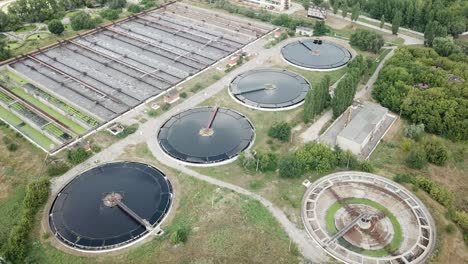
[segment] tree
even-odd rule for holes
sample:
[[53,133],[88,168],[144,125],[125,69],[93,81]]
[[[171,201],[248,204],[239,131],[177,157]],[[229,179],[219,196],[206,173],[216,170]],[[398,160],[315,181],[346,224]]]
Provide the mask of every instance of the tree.
[[382,36],[382,35],[375,33],[375,32],[362,29],[358,29],[356,32],[351,35],[350,42],[351,45],[357,47],[362,50],[367,51],[371,51],[375,53],[376,53],[382,48],[384,44],[384,40]]
[[348,9],[347,5],[345,3],[342,7],[342,17],[345,18],[347,17]]
[[448,159],[448,151],[447,149],[441,140],[436,138],[437,137],[433,137],[429,140],[425,140],[424,144],[423,142],[423,147],[427,155],[427,159],[429,162],[439,166],[441,166],[445,165]]
[[353,21],[357,21],[359,17],[360,13],[360,9],[359,4],[355,4],[352,8],[352,12],[351,19]]
[[304,173],[305,166],[300,161],[294,154],[289,154],[282,158],[279,163],[279,173],[280,177],[287,178],[297,178],[301,177]]
[[437,37],[446,37],[447,35],[447,31],[446,27],[440,24],[439,22],[435,21],[430,21],[426,26],[424,34],[425,42],[426,46],[432,47],[433,40]]
[[458,17],[453,20],[450,25],[450,32],[454,37],[458,37],[461,33],[465,32],[466,28],[466,23],[463,21],[466,20],[462,17]]
[[306,11],[309,9],[310,4],[310,0],[303,0],[302,3],[302,5]]
[[48,24],[48,28],[50,32],[56,35],[58,35],[62,34],[65,28],[61,21],[57,19],[52,19]]
[[325,24],[325,21],[317,21],[314,26],[313,32],[314,36],[321,36],[327,34],[329,31]]
[[71,17],[71,26],[74,30],[91,29],[95,27],[96,25],[96,21],[92,19],[90,15],[84,11],[80,11]]
[[334,12],[332,13],[337,14],[339,9],[339,5],[338,5],[337,1],[332,5],[333,11]]
[[115,20],[119,18],[119,15],[121,11],[118,9],[103,9],[99,14],[101,17],[110,20]]
[[312,120],[315,116],[319,114],[328,106],[330,98],[329,91],[330,81],[330,76],[326,75],[316,87],[308,92],[305,99],[304,106],[303,119],[306,123]]
[[384,27],[385,23],[385,15],[382,15],[380,20],[380,24],[379,27],[382,28]]
[[141,7],[139,5],[135,4],[132,4],[128,6],[127,11],[133,13],[137,13],[141,12]]
[[0,11],[0,32],[2,32],[7,31],[10,25],[10,18],[6,13],[1,10]]
[[417,147],[411,150],[408,155],[406,159],[406,164],[411,168],[417,169],[421,169],[426,165],[427,161],[427,155],[423,148]]
[[0,61],[2,61],[8,59],[12,56],[10,50],[5,47],[5,42],[0,40]]
[[282,141],[289,141],[289,140],[291,136],[291,127],[288,123],[283,121],[283,122],[276,123],[271,127],[269,128],[268,133],[268,134],[270,137],[278,139]]
[[424,132],[424,124],[420,123],[421,124],[412,124],[404,128],[404,136],[415,140],[418,141],[423,138],[422,137]]
[[392,21],[392,34],[397,35],[400,25],[402,21],[402,12],[400,11],[396,11],[394,17]]
[[442,56],[447,57],[459,50],[458,46],[454,43],[452,38],[447,37],[435,37],[432,43],[432,46],[437,53]]
[[127,1],[125,0],[110,0],[108,3],[109,8],[112,9],[120,9],[125,7],[127,3]]
[[15,16],[19,17],[21,21],[33,23],[34,22],[41,22],[55,18],[60,16],[63,10],[61,10],[58,4],[57,0],[17,0],[8,7],[9,15]]

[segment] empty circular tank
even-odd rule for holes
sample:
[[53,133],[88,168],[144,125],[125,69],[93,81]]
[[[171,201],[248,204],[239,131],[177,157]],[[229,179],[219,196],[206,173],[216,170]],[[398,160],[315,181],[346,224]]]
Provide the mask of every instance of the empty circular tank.
[[330,71],[338,69],[345,66],[352,59],[352,55],[350,51],[342,46],[334,42],[316,39],[306,39],[304,40],[299,40],[286,45],[282,47],[281,52],[284,60],[293,65],[307,70]]
[[56,196],[49,213],[49,225],[53,234],[65,245],[78,251],[95,252],[105,252],[128,246],[149,234],[160,225],[169,211],[172,204],[173,191],[171,184],[167,177],[158,169],[146,164],[134,162],[116,162],[97,166],[80,174],[64,187]]
[[300,75],[290,71],[278,69],[260,69],[245,72],[235,77],[231,83],[229,89],[231,96],[241,103],[248,107],[260,110],[272,111],[287,110],[297,107],[303,103],[307,93],[310,89],[310,84]]
[[246,149],[253,143],[255,136],[254,128],[250,121],[243,115],[235,111],[229,109],[216,107],[200,107],[184,111],[173,116],[164,123],[158,134],[158,141],[163,151],[171,157],[190,165],[206,166],[223,163],[234,160],[240,152]]

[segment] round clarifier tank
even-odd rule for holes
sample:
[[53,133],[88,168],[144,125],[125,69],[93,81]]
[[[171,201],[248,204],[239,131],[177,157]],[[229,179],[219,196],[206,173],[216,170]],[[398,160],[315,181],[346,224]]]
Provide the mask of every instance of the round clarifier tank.
[[236,76],[230,84],[229,91],[232,97],[237,101],[248,107],[260,110],[273,111],[287,110],[299,106],[303,103],[307,93],[310,89],[310,85],[305,78],[296,73],[290,71],[278,69],[259,69],[245,72]]
[[173,191],[170,181],[160,170],[147,164],[135,162],[116,162],[97,166],[78,175],[57,194],[52,204],[49,215],[49,225],[53,234],[67,247],[80,251],[91,252],[105,252],[125,247],[143,238],[157,228],[162,222],[170,210],[172,203]]
[[158,142],[163,151],[171,157],[189,165],[202,166],[217,165],[231,161],[235,159],[239,153],[251,146],[255,137],[255,131],[253,125],[246,117],[239,113],[230,109],[215,107],[199,107],[184,111],[173,116],[166,121],[160,129],[158,135]]
[[350,51],[344,47],[334,42],[317,39],[306,39],[293,42],[282,47],[281,52],[283,59],[287,62],[297,67],[308,70],[327,71],[335,70],[345,66],[352,59],[352,55]]

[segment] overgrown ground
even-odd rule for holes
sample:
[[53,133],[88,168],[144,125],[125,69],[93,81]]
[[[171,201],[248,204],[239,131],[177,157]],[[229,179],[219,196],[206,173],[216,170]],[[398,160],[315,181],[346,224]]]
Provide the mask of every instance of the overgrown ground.
[[[384,138],[370,158],[370,160],[376,169],[376,173],[388,177],[392,177],[399,173],[408,173],[414,175],[423,175],[438,183],[442,184],[455,194],[457,207],[463,208],[467,210],[468,202],[467,167],[467,147],[466,142],[454,142],[438,137],[448,147],[450,154],[450,158],[446,165],[441,167],[429,164],[421,170],[417,170],[409,168],[405,165],[405,160],[407,153],[401,147],[403,137],[403,128],[406,122],[399,119],[393,126]],[[431,199],[421,190],[413,189],[412,190],[429,208],[436,222],[438,233],[437,235],[439,244],[437,252],[439,252],[433,260],[433,263],[466,263],[468,255],[461,231],[459,229],[453,234],[447,234],[444,229],[450,222],[445,216],[447,209]]]
[[[37,223],[29,259],[33,263],[137,263],[296,263],[300,261],[299,253],[294,244],[290,245],[288,237],[268,211],[259,203],[225,189],[221,189],[170,169],[158,163],[152,155],[146,144],[128,146],[126,151],[120,158],[140,161],[152,164],[165,171],[173,183],[175,191],[175,207],[163,227],[167,234],[161,238],[153,238],[148,242],[120,253],[89,257],[69,255],[50,245],[55,242],[53,237],[44,233]],[[187,243],[174,246],[168,239],[169,234],[180,226],[188,226],[191,230]]]

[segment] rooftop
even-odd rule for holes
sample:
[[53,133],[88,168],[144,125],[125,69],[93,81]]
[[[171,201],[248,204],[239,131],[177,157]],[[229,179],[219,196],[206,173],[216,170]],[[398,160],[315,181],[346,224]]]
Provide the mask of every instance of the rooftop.
[[357,143],[362,144],[368,136],[376,127],[380,121],[384,119],[389,110],[377,104],[371,103],[366,103],[362,109],[356,116],[352,118],[348,125],[340,132],[338,136],[351,140]]

